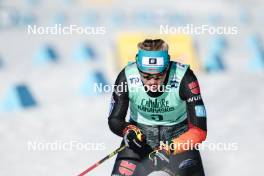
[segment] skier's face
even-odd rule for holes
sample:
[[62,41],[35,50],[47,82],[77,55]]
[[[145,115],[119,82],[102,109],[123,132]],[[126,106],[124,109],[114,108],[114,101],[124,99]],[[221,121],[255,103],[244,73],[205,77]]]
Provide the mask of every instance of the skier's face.
[[159,89],[159,86],[163,85],[167,72],[166,70],[164,73],[160,74],[148,74],[140,72],[141,78],[141,79],[144,84],[149,90],[156,91]]

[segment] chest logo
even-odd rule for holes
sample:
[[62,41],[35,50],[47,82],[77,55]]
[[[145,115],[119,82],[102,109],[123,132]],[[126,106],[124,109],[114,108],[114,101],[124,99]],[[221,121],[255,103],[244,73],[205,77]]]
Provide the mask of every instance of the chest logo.
[[138,105],[138,109],[142,110],[140,111],[155,113],[164,113],[168,112],[176,110],[175,109],[175,108],[169,105],[169,101],[164,99],[145,99],[143,98],[140,105]]

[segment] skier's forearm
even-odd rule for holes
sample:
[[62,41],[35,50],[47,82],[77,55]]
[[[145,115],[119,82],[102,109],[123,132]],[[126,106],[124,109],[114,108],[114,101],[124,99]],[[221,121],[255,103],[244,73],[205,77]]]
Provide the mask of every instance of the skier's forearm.
[[124,135],[122,134],[125,127],[129,125],[129,123],[125,121],[126,116],[128,107],[130,102],[121,100],[120,99],[116,97],[117,96],[113,94],[114,99],[114,103],[112,109],[112,110],[108,118],[108,124],[111,131],[117,135],[122,137]]
[[207,133],[206,116],[205,108],[202,99],[198,99],[200,100],[195,100],[191,102],[187,102],[187,106],[188,122],[189,127],[188,131],[184,133],[177,138],[173,139],[173,144],[174,142],[177,146],[175,152],[178,153],[185,151],[186,149],[186,145],[190,145],[187,148],[192,149],[196,145],[203,142],[206,138]]
[[179,136],[179,137],[172,140],[174,144],[174,152],[175,154],[180,153],[187,150],[193,149],[195,146],[196,145],[201,143],[206,139],[207,133],[206,131],[194,126],[191,126],[189,130],[183,134]]

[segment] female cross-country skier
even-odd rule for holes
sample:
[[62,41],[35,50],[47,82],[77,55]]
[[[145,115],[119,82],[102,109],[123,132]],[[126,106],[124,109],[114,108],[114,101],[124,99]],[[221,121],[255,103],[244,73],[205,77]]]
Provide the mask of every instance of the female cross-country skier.
[[[170,57],[168,53],[168,45],[162,39],[147,39],[137,44],[138,52],[136,56],[136,62],[127,65],[119,74],[116,80],[112,97],[110,114],[108,120],[109,127],[113,133],[123,138],[121,145],[128,146],[118,154],[112,172],[112,176],[141,176],[152,175],[161,171],[167,175],[188,176],[205,176],[204,171],[199,151],[196,146],[206,139],[207,130],[206,121],[206,113],[199,86],[197,79],[193,72],[188,65],[182,64],[178,62],[170,61]],[[130,114],[128,119],[126,119],[128,108],[130,108]]]

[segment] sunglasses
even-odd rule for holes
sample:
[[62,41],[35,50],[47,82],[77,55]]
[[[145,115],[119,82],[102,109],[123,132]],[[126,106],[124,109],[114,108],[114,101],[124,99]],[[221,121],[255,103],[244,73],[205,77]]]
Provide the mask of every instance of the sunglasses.
[[155,80],[159,80],[163,78],[164,78],[164,76],[166,72],[166,69],[164,72],[156,74],[149,74],[141,72],[139,72],[142,78],[148,80],[154,79]]

